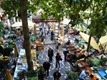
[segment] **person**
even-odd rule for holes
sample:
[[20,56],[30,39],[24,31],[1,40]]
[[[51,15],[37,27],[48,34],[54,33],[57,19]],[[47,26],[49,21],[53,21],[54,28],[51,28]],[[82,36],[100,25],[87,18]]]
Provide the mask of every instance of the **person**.
[[64,56],[65,58],[65,62],[66,60],[67,54],[70,52],[65,48],[63,51]]
[[70,44],[70,40],[69,39],[66,43],[66,45],[69,45]]
[[86,80],[87,75],[86,70],[86,68],[83,68],[79,76],[79,80]]
[[61,76],[61,73],[57,70],[56,70],[53,75],[54,79],[55,80],[59,80]]
[[97,80],[97,79],[92,73],[90,76],[90,80]]
[[42,66],[40,66],[40,68],[38,72],[38,76],[39,80],[44,80],[44,70]]
[[56,49],[59,49],[60,43],[58,41],[56,44]]
[[54,38],[54,33],[55,32],[51,31],[51,40],[55,39]]
[[94,48],[94,52],[92,52],[96,55],[100,54],[99,53],[99,51],[95,49]]
[[49,72],[50,64],[47,60],[43,63],[43,67],[45,71],[47,76],[49,76]]
[[60,68],[60,64],[59,61],[62,60],[62,59],[59,53],[57,53],[56,58],[56,69],[58,64],[59,66]]
[[45,37],[42,35],[41,38],[41,42],[44,42]]
[[66,59],[66,61],[70,63],[72,59],[71,60],[71,55],[69,54],[67,54]]
[[50,48],[49,47],[48,52],[49,62],[52,62],[53,52],[54,51]]

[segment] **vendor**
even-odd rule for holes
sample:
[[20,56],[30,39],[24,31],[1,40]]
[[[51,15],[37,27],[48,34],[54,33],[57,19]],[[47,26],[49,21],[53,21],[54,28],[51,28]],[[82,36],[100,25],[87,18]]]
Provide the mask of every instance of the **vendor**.
[[92,73],[90,76],[90,80],[97,80],[97,79]]
[[88,80],[86,79],[88,75],[87,72],[86,68],[84,67],[81,72],[79,76],[79,80]]

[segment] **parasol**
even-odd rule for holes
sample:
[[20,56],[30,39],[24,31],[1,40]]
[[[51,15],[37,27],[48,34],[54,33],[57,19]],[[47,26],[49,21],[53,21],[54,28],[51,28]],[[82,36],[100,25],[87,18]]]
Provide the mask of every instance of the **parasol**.
[[[94,38],[92,36],[91,39],[90,45],[95,49],[100,50],[98,45]],[[79,33],[86,42],[88,42],[89,39],[89,35],[86,34],[82,32]]]
[[[14,27],[17,27],[22,26],[22,22],[16,22],[10,26]],[[32,21],[28,21],[28,25],[29,29],[32,29],[34,27],[34,23]]]

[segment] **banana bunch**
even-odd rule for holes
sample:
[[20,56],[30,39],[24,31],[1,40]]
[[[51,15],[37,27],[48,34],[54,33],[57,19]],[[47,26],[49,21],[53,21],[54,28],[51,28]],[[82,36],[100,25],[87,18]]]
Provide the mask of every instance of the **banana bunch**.
[[2,56],[0,59],[1,60],[9,60],[9,57],[7,56]]

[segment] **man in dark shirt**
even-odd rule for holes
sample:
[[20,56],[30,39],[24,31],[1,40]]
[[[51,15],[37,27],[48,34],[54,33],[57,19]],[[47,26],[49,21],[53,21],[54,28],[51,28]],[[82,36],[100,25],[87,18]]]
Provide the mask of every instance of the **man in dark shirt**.
[[66,62],[67,53],[68,55],[69,51],[65,48],[64,50],[63,48],[63,52],[65,59]]
[[43,63],[43,66],[47,74],[45,75],[49,76],[49,73],[50,63],[47,61]]
[[49,62],[52,62],[53,54],[53,49],[49,48],[48,51]]
[[54,71],[53,78],[54,76],[54,80],[59,80],[61,76],[61,74],[57,69],[55,73]]

